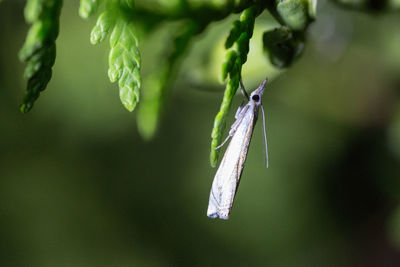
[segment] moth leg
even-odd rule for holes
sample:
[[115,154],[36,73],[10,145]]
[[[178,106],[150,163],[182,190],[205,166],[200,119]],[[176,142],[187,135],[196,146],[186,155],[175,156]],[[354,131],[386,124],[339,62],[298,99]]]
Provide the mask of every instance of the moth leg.
[[223,146],[228,140],[231,136],[232,138],[232,136],[229,132],[229,134],[225,140],[218,146],[214,149],[217,150]]
[[244,87],[241,76],[240,77],[239,79],[240,89],[244,97],[248,100],[249,100],[249,96]]
[[[241,114],[245,106],[243,101],[237,110],[235,116],[236,121],[235,122],[232,126],[227,137],[226,138],[220,145],[215,148],[215,150],[216,150],[222,147],[229,139],[231,137],[234,135],[241,120],[238,119],[241,117]],[[249,97],[244,87],[240,76],[240,79],[239,79],[241,91],[245,98],[246,97],[249,101]]]
[[238,119],[239,115],[243,109],[244,105],[244,101],[243,100],[240,106],[239,106],[235,114],[235,119]]
[[[239,124],[237,123],[238,121],[237,119],[233,125],[232,125],[228,135],[224,141],[218,146],[214,149],[216,150],[220,148],[228,141],[230,137],[232,137],[235,133]],[[235,117],[238,116],[243,109],[243,107],[239,107],[236,113]]]

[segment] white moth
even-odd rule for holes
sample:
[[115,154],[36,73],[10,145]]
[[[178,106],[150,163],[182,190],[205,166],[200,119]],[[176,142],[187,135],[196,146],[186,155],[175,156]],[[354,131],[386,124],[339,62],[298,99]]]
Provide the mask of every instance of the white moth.
[[[265,131],[265,121],[264,112],[261,105],[261,99],[267,80],[266,78],[257,89],[252,92],[249,98],[241,83],[242,92],[249,100],[245,106],[240,106],[237,111],[235,117],[236,120],[231,127],[228,137],[217,149],[221,147],[231,136],[232,138],[230,142],[214,178],[211,189],[208,208],[207,212],[207,216],[211,218],[218,218],[227,220],[229,217],[244,165],[249,147],[252,135],[257,119],[260,107],[261,107],[264,121],[264,139],[267,150],[267,145]],[[268,168],[268,151],[266,154],[267,166]]]

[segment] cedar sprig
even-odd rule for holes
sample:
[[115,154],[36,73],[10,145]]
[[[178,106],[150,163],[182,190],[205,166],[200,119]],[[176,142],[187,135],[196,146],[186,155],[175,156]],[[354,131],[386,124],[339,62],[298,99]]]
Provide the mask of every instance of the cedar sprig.
[[103,1],[104,0],[80,0],[79,13],[79,14],[82,18],[86,19],[95,13],[100,5]]
[[24,11],[25,19],[31,26],[23,46],[19,54],[20,60],[27,63],[24,76],[27,80],[27,90],[20,108],[22,113],[28,112],[33,106],[40,94],[46,87],[52,75],[52,66],[54,65],[56,54],[56,46],[55,42],[59,31],[59,17],[62,4],[62,0],[28,0]]
[[145,139],[149,139],[153,137],[156,132],[162,112],[165,106],[171,87],[171,81],[175,78],[176,71],[179,67],[183,56],[188,49],[193,38],[204,30],[207,24],[208,23],[199,23],[193,20],[188,20],[181,26],[171,38],[172,43],[171,47],[168,47],[166,53],[167,56],[160,58],[159,63],[154,72],[147,79],[149,82],[144,93],[138,112],[138,118],[137,122],[139,131]]
[[249,49],[249,41],[252,36],[256,17],[261,13],[262,9],[260,5],[253,5],[243,11],[239,19],[233,22],[231,30],[226,40],[225,47],[227,49],[225,61],[222,66],[221,79],[224,81],[229,78],[225,90],[220,109],[214,120],[214,124],[211,136],[212,137],[210,159],[211,166],[215,167],[218,160],[219,150],[216,149],[221,143],[226,124],[226,120],[230,110],[233,99],[239,85],[239,80],[241,73],[242,66],[246,62]]
[[140,94],[141,78],[140,72],[141,62],[140,53],[138,48],[139,44],[134,27],[128,16],[124,14],[124,8],[130,8],[134,5],[132,0],[126,0],[119,2],[113,2],[107,5],[105,11],[100,15],[96,24],[91,33],[91,44],[97,44],[109,36],[109,42],[110,46],[108,75],[111,82],[118,82],[121,102],[128,111],[133,111],[136,105],[139,101]]

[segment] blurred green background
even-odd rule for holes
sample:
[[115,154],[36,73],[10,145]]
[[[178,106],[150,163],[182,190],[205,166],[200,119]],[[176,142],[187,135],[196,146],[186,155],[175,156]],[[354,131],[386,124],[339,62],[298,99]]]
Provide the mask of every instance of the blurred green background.
[[[271,168],[265,169],[261,122],[256,128],[230,221],[210,220],[206,215],[210,186],[216,170],[209,166],[209,141],[214,117],[218,110],[224,87],[216,81],[223,56],[221,46],[229,31],[234,15],[222,22],[212,24],[196,41],[186,56],[176,80],[162,124],[155,139],[145,143],[138,133],[134,114],[126,111],[119,101],[117,86],[107,80],[107,44],[91,46],[88,39],[96,18],[85,21],[78,17],[78,1],[64,1],[53,78],[30,113],[21,116],[18,108],[24,92],[23,64],[18,61],[17,55],[28,28],[23,18],[23,1],[5,0],[0,6],[0,266],[7,266],[275,266],[400,266],[400,18],[398,14],[366,14],[340,9],[326,1],[319,1],[317,20],[310,28],[305,53],[297,63],[278,76],[262,55],[261,34],[271,22],[266,17],[258,19],[248,63],[244,67],[244,83],[251,90],[267,75],[275,78],[269,85],[263,100],[266,113]],[[161,28],[158,34],[142,41],[143,73],[151,73],[163,37],[169,31]],[[238,95],[234,107],[240,104],[242,98]]]

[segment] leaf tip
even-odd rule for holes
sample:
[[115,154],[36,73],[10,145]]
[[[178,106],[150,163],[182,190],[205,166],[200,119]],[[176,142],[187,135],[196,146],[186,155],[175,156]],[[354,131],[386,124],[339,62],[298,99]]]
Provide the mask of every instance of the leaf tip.
[[33,104],[30,102],[26,102],[28,103],[24,103],[20,105],[20,111],[23,115],[24,114],[28,112],[32,109]]

